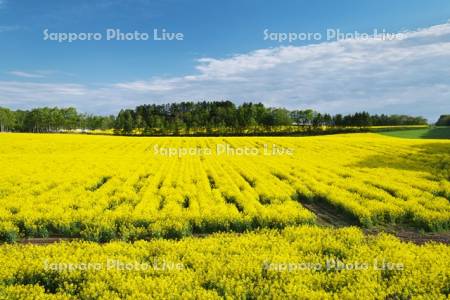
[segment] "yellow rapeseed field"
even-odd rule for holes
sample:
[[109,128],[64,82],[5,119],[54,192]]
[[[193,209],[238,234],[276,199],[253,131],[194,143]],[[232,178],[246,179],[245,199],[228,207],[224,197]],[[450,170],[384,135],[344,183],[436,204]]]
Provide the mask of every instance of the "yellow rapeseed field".
[[315,207],[336,213],[336,218],[365,228],[389,226],[412,227],[422,231],[448,232],[450,221],[450,141],[397,139],[374,134],[355,134],[315,137],[248,137],[204,138],[88,136],[84,135],[0,134],[0,241],[13,242],[30,237],[72,237],[78,240],[46,245],[1,244],[0,252],[0,299],[365,299],[448,299],[450,292],[450,246],[432,242],[421,246],[403,242],[388,234],[368,235],[356,227],[333,229],[315,225],[320,219],[310,209]]
[[405,224],[425,230],[447,230],[450,224],[449,182],[450,142],[443,140],[428,141],[399,139],[370,134],[357,134],[314,137],[268,137],[186,138],[164,137],[152,138],[69,135],[0,134],[0,235],[2,240],[14,240],[20,237],[37,237],[59,235],[97,241],[106,241],[114,239],[131,240],[155,237],[178,237],[222,231],[243,231],[258,228],[282,228],[286,226],[315,222],[315,215],[303,207],[301,203],[320,203],[335,208],[365,227],[381,224]]

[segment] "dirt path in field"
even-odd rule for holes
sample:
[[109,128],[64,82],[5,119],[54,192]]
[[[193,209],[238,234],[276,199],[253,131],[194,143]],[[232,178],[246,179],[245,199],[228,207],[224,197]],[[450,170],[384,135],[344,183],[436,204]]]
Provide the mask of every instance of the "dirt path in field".
[[317,224],[322,226],[333,227],[358,226],[360,225],[357,219],[347,215],[338,209],[322,201],[306,202],[301,201],[301,204],[306,208],[315,214],[317,218]]
[[412,242],[419,245],[429,242],[435,242],[447,244],[450,244],[450,232],[421,232],[416,229],[412,228],[403,228],[387,228],[379,229],[381,228],[369,229],[363,230],[368,234],[378,234],[383,232],[388,233],[394,235],[403,241],[408,242]]
[[[412,242],[418,245],[433,241],[441,243],[450,244],[450,232],[440,232],[436,233],[432,232],[421,232],[414,228],[406,228],[398,226],[396,227],[390,226],[392,227],[377,227],[370,229],[361,228],[366,234],[373,235],[379,234],[383,232],[391,234],[406,242]],[[360,223],[354,218],[342,212],[338,209],[322,201],[315,201],[313,202],[302,202],[303,206],[315,214],[317,218],[317,224],[326,227],[333,227],[337,228],[349,226],[356,226],[360,227]]]
[[424,244],[424,243],[432,241],[441,243],[450,244],[450,234],[449,232],[443,233],[422,233],[411,231],[402,231],[394,233],[400,239],[405,241],[409,241],[413,242],[417,244]]
[[[403,241],[408,242],[412,242],[419,245],[424,244],[428,242],[436,242],[450,245],[450,232],[438,233],[421,233],[417,231],[411,230],[400,229],[396,231],[392,230],[370,229],[363,229],[364,232],[369,235],[376,235],[382,233],[382,232],[387,233],[394,235]],[[81,241],[81,239],[75,238],[61,238],[49,237],[47,238],[26,238],[19,241],[20,244],[41,245],[47,245],[60,242]],[[318,222],[319,225],[327,227],[344,227],[347,225],[342,225],[343,221],[339,221],[340,223],[338,226],[332,225],[328,222],[335,220],[326,219]],[[200,238],[204,238],[208,237],[208,234],[194,234],[193,237]]]
[[77,238],[52,237],[48,237],[46,238],[25,238],[19,241],[21,242],[18,243],[24,244],[43,245],[66,241],[72,241],[81,240]]
[[[412,229],[383,229],[375,228],[373,229],[361,229],[368,235],[376,235],[382,233],[382,232],[391,234],[397,237],[404,242],[412,242],[419,245],[429,242],[436,242],[450,245],[450,232],[438,233],[422,233]],[[49,238],[26,238],[19,241],[20,244],[42,245],[42,246],[60,242],[81,241],[81,239],[77,238],[47,237]],[[347,222],[340,220],[335,216],[328,216],[325,214],[321,214],[318,218],[318,225],[325,227],[344,227],[350,225],[345,225]],[[198,238],[206,238],[211,234],[193,234],[193,237]],[[240,235],[240,233],[235,233],[236,235]],[[334,225],[330,222],[335,222]]]

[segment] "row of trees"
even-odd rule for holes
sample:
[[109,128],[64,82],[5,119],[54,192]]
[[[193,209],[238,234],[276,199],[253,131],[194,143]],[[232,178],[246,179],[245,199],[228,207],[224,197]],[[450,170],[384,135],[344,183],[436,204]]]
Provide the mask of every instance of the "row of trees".
[[438,126],[450,126],[450,115],[441,115],[438,120],[436,124]]
[[171,132],[176,134],[182,130],[189,131],[203,129],[209,130],[227,128],[239,131],[256,126],[274,126],[291,125],[292,121],[287,110],[279,108],[265,108],[263,104],[245,103],[236,108],[235,104],[229,101],[221,102],[201,102],[197,103],[189,102],[176,103],[161,105],[142,105],[132,109],[121,110],[117,116],[115,129],[123,133],[130,133],[135,129],[139,129],[150,134],[156,132]]
[[138,106],[134,109],[122,109],[117,116],[98,116],[78,113],[75,108],[50,108],[46,107],[29,110],[18,110],[14,111],[0,107],[0,131],[45,132],[54,132],[78,129],[87,129],[91,130],[100,129],[104,130],[114,128],[117,134],[129,134],[137,132],[150,135],[155,134],[210,133],[214,131],[233,133],[273,131],[271,129],[286,126],[294,128],[328,126],[345,127],[356,127],[402,125],[418,125],[427,124],[427,120],[421,117],[414,117],[402,115],[374,115],[364,112],[347,115],[336,114],[338,115],[322,114],[310,109],[304,110],[289,110],[282,108],[269,108],[260,103],[245,103],[238,106],[228,100],[219,102],[185,102],[160,105],[155,104]]
[[98,116],[87,114],[79,114],[75,108],[50,108],[46,107],[29,110],[19,110],[13,111],[7,108],[0,107],[0,131],[39,132],[55,132],[67,130],[82,129],[88,129],[92,130],[97,129],[109,129],[113,128],[115,121],[115,116]]
[[225,130],[235,132],[242,132],[246,130],[258,128],[262,131],[281,126],[310,126],[314,127],[325,126],[355,127],[401,125],[420,125],[427,124],[427,120],[421,117],[414,117],[403,115],[371,115],[366,112],[344,115],[338,114],[333,116],[329,114],[322,114],[310,109],[306,110],[288,110],[281,108],[268,108],[260,103],[247,103],[237,106],[228,100],[220,102],[185,102],[160,105],[142,105],[132,109],[121,110],[116,118],[115,129],[117,133],[128,134],[138,131],[144,134],[167,133],[177,134],[181,132],[200,132],[204,129],[208,132],[214,130]]

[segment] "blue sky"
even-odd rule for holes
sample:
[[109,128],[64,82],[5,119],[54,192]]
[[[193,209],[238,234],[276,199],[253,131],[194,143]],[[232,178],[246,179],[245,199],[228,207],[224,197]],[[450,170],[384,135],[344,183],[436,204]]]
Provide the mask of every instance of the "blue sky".
[[[180,0],[156,1],[130,0],[69,1],[63,0],[46,1],[0,0],[0,105],[15,108],[28,108],[38,106],[75,106],[82,111],[96,113],[116,113],[121,107],[131,107],[143,103],[159,103],[169,101],[230,99],[239,103],[245,101],[260,101],[268,105],[292,108],[313,108],[332,113],[344,113],[362,110],[378,113],[406,113],[436,118],[439,113],[450,113],[450,45],[450,4],[449,0],[413,1],[191,1]],[[108,28],[116,28],[124,32],[136,31],[153,33],[153,29],[184,33],[184,41],[76,41],[71,43],[43,40],[43,29],[56,33],[104,32]],[[333,41],[324,40],[283,42],[264,40],[264,29],[270,32],[318,32],[325,36],[327,29],[338,29],[346,33],[373,33],[374,29],[392,33],[405,32],[407,37],[400,41],[357,40]]]

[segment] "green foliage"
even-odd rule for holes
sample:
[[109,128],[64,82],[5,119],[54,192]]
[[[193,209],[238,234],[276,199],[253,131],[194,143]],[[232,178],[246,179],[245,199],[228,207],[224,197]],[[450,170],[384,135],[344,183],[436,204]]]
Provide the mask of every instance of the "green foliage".
[[441,115],[436,123],[436,126],[450,126],[450,115]]
[[137,106],[134,110],[128,109],[120,111],[115,121],[115,130],[116,134],[135,135],[250,135],[266,134],[283,135],[303,133],[309,135],[319,134],[323,126],[333,127],[335,131],[343,131],[342,127],[359,127],[396,125],[421,125],[427,123],[426,119],[419,117],[414,117],[403,115],[371,115],[366,112],[357,113],[344,116],[340,115],[321,114],[310,109],[304,110],[289,110],[282,108],[268,108],[260,103],[244,103],[238,106],[229,101],[220,102],[186,102],[158,105],[154,104]]
[[16,241],[19,237],[19,230],[15,225],[10,222],[0,222],[0,241],[8,242],[11,243]]
[[335,128],[329,132],[336,131],[340,132],[345,127],[361,128],[370,126],[403,125],[411,125],[426,124],[426,120],[421,117],[414,117],[402,115],[370,115],[367,111],[343,116],[318,113],[310,109],[302,110],[291,110],[267,107],[260,103],[244,103],[238,106],[229,101],[216,101],[214,102],[186,102],[157,105],[141,105],[133,109],[122,109],[117,116],[99,116],[88,114],[79,114],[74,107],[64,108],[37,108],[27,111],[18,110],[14,111],[4,108],[0,108],[0,131],[41,132],[58,132],[72,130],[105,130],[114,129],[114,134],[131,135],[258,135],[264,134],[285,135],[301,133],[305,135],[320,134],[323,126]]
[[76,109],[72,107],[66,108],[50,108],[46,107],[42,108],[36,108],[29,111],[21,111],[23,110],[12,111],[6,108],[0,108],[0,132],[5,131],[34,132],[34,133],[53,132],[57,132],[78,129],[89,129],[91,130],[100,129],[104,130],[113,128],[115,119],[114,116],[96,116],[88,114],[79,114]]
[[437,139],[450,139],[450,127],[429,127],[431,128],[413,129],[397,130],[391,131],[381,132],[381,134],[394,137],[406,138],[410,138]]
[[10,110],[9,109],[0,107],[0,132],[8,131],[12,129],[13,129],[14,125],[16,121],[14,113]]

